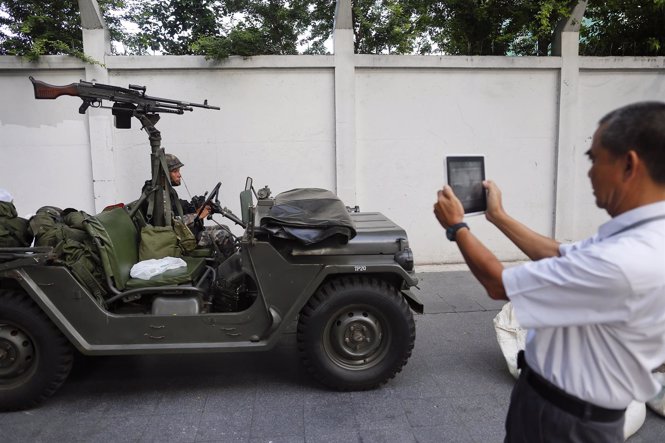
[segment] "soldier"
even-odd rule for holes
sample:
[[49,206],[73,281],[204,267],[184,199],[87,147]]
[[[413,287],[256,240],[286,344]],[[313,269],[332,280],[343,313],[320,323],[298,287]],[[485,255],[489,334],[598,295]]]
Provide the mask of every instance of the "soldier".
[[[211,214],[211,206],[206,206],[197,217],[200,208],[196,208],[193,203],[179,198],[175,189],[172,189],[171,196],[171,207],[175,209],[178,204],[182,207],[183,221],[196,237],[199,246],[212,246],[214,243],[225,256],[232,252],[233,248],[232,234],[227,226],[223,225],[204,227],[203,221]],[[174,154],[165,154],[166,162],[169,173],[169,179],[173,188],[181,185],[182,181],[182,176],[179,169],[185,165]],[[146,181],[143,190],[150,186],[150,181]]]
[[[193,227],[200,231],[200,229],[195,228],[196,222],[196,214],[199,210],[192,203],[182,199],[180,199],[177,193],[174,189],[171,195],[172,208],[177,207],[174,205],[179,204],[182,208],[183,216],[183,220],[194,233],[197,234]],[[180,186],[182,182],[182,176],[179,169],[185,165],[173,154],[165,154],[167,166],[169,171],[169,176],[172,187]],[[201,220],[205,219],[210,213],[210,207],[206,206],[198,217]]]
[[[171,188],[170,197],[172,210],[174,214],[178,215],[177,206],[181,206],[183,217],[183,221],[198,238],[203,228],[202,221],[209,215],[210,209],[209,207],[204,208],[197,220],[196,214],[198,211],[194,204],[186,200],[180,199],[176,190]],[[169,173],[169,179],[173,188],[181,185],[182,181],[182,176],[179,169],[184,165],[174,154],[165,154],[166,162]],[[143,194],[151,187],[151,180],[147,180],[142,189]],[[143,213],[147,213],[148,204],[146,201],[141,208]]]

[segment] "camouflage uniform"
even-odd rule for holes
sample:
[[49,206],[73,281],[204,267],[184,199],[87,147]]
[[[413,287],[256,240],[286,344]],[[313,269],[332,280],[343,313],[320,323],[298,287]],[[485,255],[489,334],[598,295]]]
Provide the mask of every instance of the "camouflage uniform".
[[[177,191],[173,188],[171,188],[170,196],[171,200],[171,207],[174,214],[178,214],[176,208],[178,203],[181,207],[184,215],[192,214],[190,221],[190,223],[194,221],[196,217],[195,216],[196,208],[192,203],[179,198]],[[185,165],[174,155],[172,154],[165,154],[167,166],[169,171],[170,172]],[[151,180],[146,180],[141,192],[143,193],[151,188]],[[144,217],[147,213],[148,207],[148,201],[145,201],[140,209]],[[186,223],[190,228],[196,234],[194,226],[186,222]]]
[[[187,225],[197,238],[198,242],[198,246],[209,247],[215,243],[226,257],[233,252],[234,243],[233,236],[226,225],[204,227],[202,222],[198,224],[197,220],[198,212],[192,203],[186,201],[178,198],[177,194],[171,196],[173,204],[175,206],[174,198],[179,200],[183,211],[182,221]],[[170,172],[185,165],[173,154],[165,154],[167,166]]]

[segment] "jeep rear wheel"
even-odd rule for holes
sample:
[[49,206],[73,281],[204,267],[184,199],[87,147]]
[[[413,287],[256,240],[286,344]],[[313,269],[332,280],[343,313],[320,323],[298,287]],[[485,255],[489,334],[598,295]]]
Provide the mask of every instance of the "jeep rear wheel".
[[71,346],[58,330],[32,300],[17,291],[3,290],[0,294],[0,411],[16,410],[30,408],[35,406],[53,394],[62,384],[70,372],[73,360]]
[[415,324],[407,303],[394,287],[381,280],[365,278],[337,278],[323,285],[301,311],[298,324],[298,345],[305,367],[323,384],[338,390],[365,390],[379,386],[395,376],[406,363],[411,354],[415,339]]

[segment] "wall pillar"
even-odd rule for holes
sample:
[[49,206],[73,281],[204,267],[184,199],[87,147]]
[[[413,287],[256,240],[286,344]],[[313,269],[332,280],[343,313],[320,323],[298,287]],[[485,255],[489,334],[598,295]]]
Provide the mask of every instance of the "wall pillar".
[[580,115],[578,95],[579,73],[579,33],[580,23],[587,4],[587,0],[581,0],[574,8],[569,18],[563,20],[556,27],[552,55],[561,56],[558,120],[558,131],[556,151],[555,202],[553,218],[553,237],[562,242],[569,242],[575,240],[575,221],[574,204],[577,187],[577,163],[582,157],[582,153],[587,148],[576,145]]
[[354,49],[354,38],[352,18],[352,7],[351,0],[337,0],[334,27],[334,52],[335,68],[334,72],[335,108],[335,142],[336,164],[336,193],[346,205],[353,206],[357,204],[357,179],[355,125],[355,72]]
[[[113,118],[109,110],[95,109],[91,107],[86,112],[88,124],[88,134],[90,146],[92,178],[95,212],[100,212],[106,206],[116,202],[117,196],[115,181],[116,177],[112,143],[112,136]],[[86,81],[96,81],[100,83],[109,84],[109,78],[108,71],[104,65],[106,56],[111,52],[110,36],[96,0],[78,0],[81,16],[83,36],[83,47],[85,55],[95,60],[97,64],[87,63],[85,69]]]

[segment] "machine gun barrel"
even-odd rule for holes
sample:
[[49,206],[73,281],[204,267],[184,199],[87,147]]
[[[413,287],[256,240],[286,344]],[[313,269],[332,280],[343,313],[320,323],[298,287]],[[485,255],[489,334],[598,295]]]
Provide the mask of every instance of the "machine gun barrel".
[[62,95],[78,96],[84,101],[79,109],[79,113],[84,113],[90,105],[101,107],[104,100],[131,106],[135,108],[136,112],[152,114],[161,113],[172,113],[181,114],[185,111],[193,111],[194,107],[217,110],[221,107],[208,105],[207,99],[203,104],[149,96],[145,94],[146,86],[130,85],[128,89],[120,87],[93,82],[82,81],[62,86],[51,85],[30,76],[29,80],[33,83],[35,99],[54,99]]

